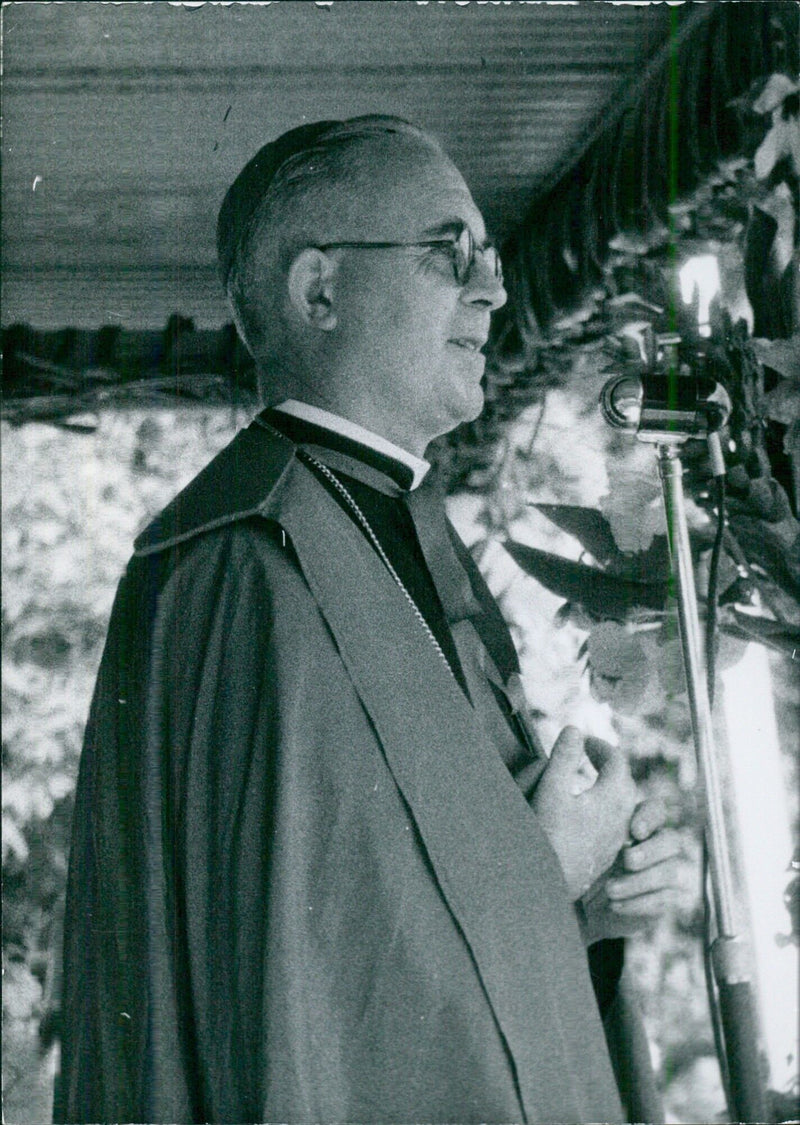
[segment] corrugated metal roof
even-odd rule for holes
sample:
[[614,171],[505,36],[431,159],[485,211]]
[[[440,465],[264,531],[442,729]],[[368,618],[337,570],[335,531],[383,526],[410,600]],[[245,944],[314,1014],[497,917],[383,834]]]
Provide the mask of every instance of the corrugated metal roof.
[[[3,322],[24,318],[39,324],[161,323],[174,308],[212,324],[225,317],[214,274],[214,222],[220,199],[237,170],[265,140],[304,120],[382,111],[408,117],[437,134],[464,173],[494,232],[501,237],[520,221],[541,183],[569,156],[669,32],[677,11],[664,5],[623,5],[585,0],[579,4],[483,3],[341,0],[330,5],[285,0],[267,5],[11,4],[4,9],[4,267]],[[180,291],[180,301],[171,293],[171,277]]]

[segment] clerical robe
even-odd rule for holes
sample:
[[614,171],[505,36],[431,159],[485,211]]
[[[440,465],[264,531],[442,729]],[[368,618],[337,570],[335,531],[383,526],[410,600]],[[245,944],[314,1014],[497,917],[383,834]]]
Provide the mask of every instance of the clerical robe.
[[66,927],[63,1057],[56,1116],[65,1121],[358,1122],[579,1122],[623,1119],[577,919],[557,858],[469,692],[464,691],[370,542],[285,438],[254,423],[205,469],[143,536],[118,591],[89,721],[77,794]]

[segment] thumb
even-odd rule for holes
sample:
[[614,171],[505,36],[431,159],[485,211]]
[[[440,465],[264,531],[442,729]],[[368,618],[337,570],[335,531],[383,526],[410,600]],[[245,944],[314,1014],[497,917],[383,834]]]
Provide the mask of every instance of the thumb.
[[619,747],[613,747],[605,743],[599,742],[595,745],[588,745],[591,740],[587,740],[587,752],[599,773],[591,790],[594,798],[601,802],[604,818],[610,823],[615,820],[624,831],[620,846],[624,842],[638,799],[637,789],[631,774],[627,756]]
[[622,750],[601,739],[594,737],[588,737],[585,741],[585,752],[601,778],[608,779],[616,778],[627,772],[627,757]]
[[577,771],[585,757],[584,744],[584,737],[578,728],[571,726],[567,726],[560,733],[551,751],[548,768],[548,772],[553,776],[572,777]]

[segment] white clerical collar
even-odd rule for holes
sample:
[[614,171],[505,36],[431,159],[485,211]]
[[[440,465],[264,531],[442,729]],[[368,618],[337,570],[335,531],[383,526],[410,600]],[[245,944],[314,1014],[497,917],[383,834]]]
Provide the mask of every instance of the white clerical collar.
[[319,426],[364,445],[407,466],[413,473],[413,479],[410,487],[413,491],[418,487],[431,467],[429,462],[414,455],[384,438],[345,418],[321,408],[295,400],[290,399],[276,405],[274,409],[297,418]]

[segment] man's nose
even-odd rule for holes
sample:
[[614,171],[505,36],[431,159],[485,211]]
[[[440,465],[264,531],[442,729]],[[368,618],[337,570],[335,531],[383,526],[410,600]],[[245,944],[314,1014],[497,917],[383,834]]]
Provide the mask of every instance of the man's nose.
[[470,275],[461,292],[461,300],[470,305],[487,308],[493,311],[503,306],[507,299],[507,294],[502,281],[495,274],[494,270],[484,258],[476,256]]

